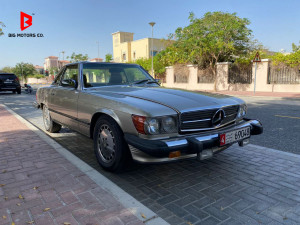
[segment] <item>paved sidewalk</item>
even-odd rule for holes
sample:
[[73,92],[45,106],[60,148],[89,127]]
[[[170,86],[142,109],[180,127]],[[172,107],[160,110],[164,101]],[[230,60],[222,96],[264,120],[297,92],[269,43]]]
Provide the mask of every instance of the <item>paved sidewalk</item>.
[[78,224],[92,225],[99,224],[144,224],[108,192],[99,186],[84,173],[82,172],[26,126],[17,119],[2,106],[0,104],[0,217],[0,225],[17,224],[35,224],[39,225],[64,224],[69,224],[73,225]]
[[268,97],[283,98],[287,98],[300,99],[300,93],[284,92],[256,92],[254,95],[253,91],[217,91],[219,92],[214,92],[216,93],[228,95],[235,96],[247,96],[264,97]]

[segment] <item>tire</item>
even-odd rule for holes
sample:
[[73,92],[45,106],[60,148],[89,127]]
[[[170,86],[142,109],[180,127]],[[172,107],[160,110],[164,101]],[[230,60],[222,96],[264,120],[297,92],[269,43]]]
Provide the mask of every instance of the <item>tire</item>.
[[93,135],[94,145],[94,151],[97,159],[100,165],[106,170],[114,172],[118,172],[122,171],[127,163],[131,161],[130,152],[127,144],[124,138],[123,133],[117,123],[111,118],[107,116],[101,116],[97,121],[95,127]]
[[17,89],[17,94],[21,94],[21,89]]
[[47,106],[44,105],[43,108],[43,118],[44,126],[46,130],[47,131],[51,133],[58,133],[61,129],[61,125],[53,121],[50,115],[50,113]]

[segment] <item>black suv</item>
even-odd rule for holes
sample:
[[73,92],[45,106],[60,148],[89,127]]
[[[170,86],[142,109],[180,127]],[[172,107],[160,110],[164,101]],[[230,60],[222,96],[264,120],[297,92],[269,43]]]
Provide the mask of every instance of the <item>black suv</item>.
[[18,78],[15,74],[9,73],[0,73],[0,92],[3,91],[13,91],[11,92],[21,94],[21,88],[20,83]]

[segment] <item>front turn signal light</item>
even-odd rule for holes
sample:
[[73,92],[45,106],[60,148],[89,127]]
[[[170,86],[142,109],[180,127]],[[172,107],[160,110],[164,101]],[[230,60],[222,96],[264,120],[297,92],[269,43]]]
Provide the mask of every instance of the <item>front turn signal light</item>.
[[175,158],[181,156],[181,152],[179,151],[173,151],[175,152],[170,152],[169,154],[169,158]]

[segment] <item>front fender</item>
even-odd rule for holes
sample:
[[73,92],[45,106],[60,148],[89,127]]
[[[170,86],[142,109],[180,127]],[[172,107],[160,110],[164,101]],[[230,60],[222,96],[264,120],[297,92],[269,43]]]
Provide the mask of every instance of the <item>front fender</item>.
[[91,135],[92,135],[93,130],[98,118],[102,115],[106,115],[109,116],[115,120],[115,121],[119,126],[123,132],[124,133],[130,133],[135,135],[139,135],[138,134],[136,130],[132,121],[131,114],[124,112],[107,108],[102,108],[97,110],[96,110],[92,117],[90,129]]
[[95,115],[100,113],[101,114],[105,114],[111,117],[117,122],[120,127],[122,127],[122,123],[119,117],[112,109],[103,108],[101,109],[95,110],[97,111],[93,114]]

